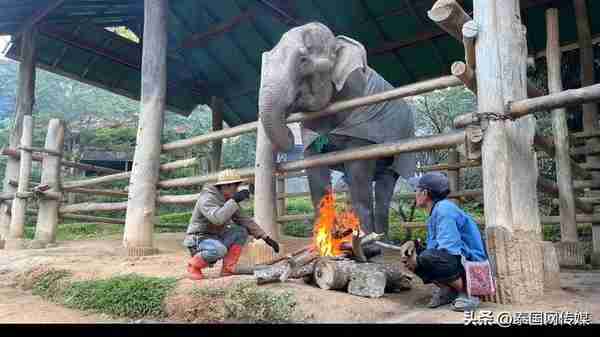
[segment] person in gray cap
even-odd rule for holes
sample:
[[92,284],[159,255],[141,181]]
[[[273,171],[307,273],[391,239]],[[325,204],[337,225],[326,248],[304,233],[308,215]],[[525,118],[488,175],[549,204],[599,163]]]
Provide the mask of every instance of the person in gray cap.
[[428,173],[419,178],[409,181],[416,191],[416,206],[428,211],[427,234],[426,249],[407,257],[403,257],[403,261],[409,269],[422,279],[425,284],[433,283],[437,286],[434,290],[432,298],[428,305],[431,309],[452,302],[452,309],[456,311],[474,310],[479,306],[479,299],[475,297],[469,297],[466,292],[465,281],[465,274],[462,262],[463,258],[469,261],[485,261],[488,257],[477,225],[470,215],[465,212],[447,198],[450,193],[448,178],[440,173]]

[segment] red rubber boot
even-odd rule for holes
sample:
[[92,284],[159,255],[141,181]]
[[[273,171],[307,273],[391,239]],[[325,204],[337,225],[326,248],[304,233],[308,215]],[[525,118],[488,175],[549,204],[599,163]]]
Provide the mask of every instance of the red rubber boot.
[[204,278],[203,274],[202,273],[202,269],[210,265],[199,255],[201,254],[197,254],[188,261],[188,265],[187,269],[188,273],[188,278],[192,279],[193,280],[200,280]]
[[242,246],[237,244],[233,244],[228,250],[227,255],[223,259],[223,263],[222,267],[221,276],[229,276],[234,274],[235,268],[239,260],[242,250]]

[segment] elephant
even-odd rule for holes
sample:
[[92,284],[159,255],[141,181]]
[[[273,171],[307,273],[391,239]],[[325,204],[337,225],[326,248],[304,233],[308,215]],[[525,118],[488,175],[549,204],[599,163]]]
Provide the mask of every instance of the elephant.
[[[302,111],[308,113],[319,111],[335,102],[374,94],[394,88],[367,64],[367,52],[362,44],[346,36],[335,36],[327,26],[317,21],[289,29],[272,49],[263,53],[260,86],[258,98],[259,118],[267,137],[273,145],[273,151],[288,152],[294,145],[293,135],[285,122],[289,114]],[[301,122],[301,131],[305,158],[314,155],[414,137],[414,109],[401,98],[372,105],[345,110],[329,116]],[[329,167],[307,168],[307,173],[311,198],[317,217],[320,201],[331,186],[330,168],[343,172],[348,183],[352,206],[360,221],[362,231],[388,234],[389,208],[397,180],[401,176],[407,178],[414,175],[416,164],[415,154],[404,153],[392,157],[369,160],[356,160]]]

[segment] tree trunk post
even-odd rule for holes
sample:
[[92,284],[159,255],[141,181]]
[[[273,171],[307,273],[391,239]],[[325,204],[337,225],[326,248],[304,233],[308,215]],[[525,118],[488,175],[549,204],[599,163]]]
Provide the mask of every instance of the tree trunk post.
[[[497,291],[493,300],[502,304],[527,303],[542,296],[544,288],[541,231],[536,184],[538,173],[536,157],[532,147],[535,130],[535,117],[527,116],[515,121],[501,120],[490,120],[485,133],[482,150],[482,170],[483,176],[485,217],[488,253],[496,275]],[[509,101],[520,100],[527,97],[526,57],[527,53],[526,33],[521,21],[519,0],[474,0],[474,17],[480,28],[476,43],[476,71],[477,83],[486,83],[478,89],[479,113],[490,112],[502,113]]]
[[[212,131],[218,131],[223,129],[223,119],[224,103],[222,99],[216,97],[212,97],[211,103],[212,117]],[[211,172],[217,172],[220,170],[222,157],[222,139],[218,139],[213,141],[212,154],[212,163]]]
[[[578,241],[577,232],[575,202],[569,151],[570,147],[566,117],[566,108],[552,110],[552,120],[557,177],[557,181],[559,192],[559,206],[561,221],[561,240],[562,244],[560,249],[565,248],[564,245],[571,245],[576,246]],[[559,13],[557,8],[551,8],[546,11],[547,37],[546,57],[547,61],[549,93],[557,93],[563,91],[561,75],[561,57],[559,33]],[[568,266],[573,266],[577,264],[577,256],[559,262],[563,265]]]
[[[39,202],[39,206],[35,236],[35,240],[42,246],[49,243],[54,243],[56,239],[56,231],[58,224],[58,214],[60,200],[55,200],[43,198]],[[49,154],[45,154],[42,164],[42,169],[41,186],[46,184],[50,186],[49,192],[61,193],[61,157]],[[62,151],[64,144],[64,122],[58,119],[50,119],[44,148],[56,151]]]
[[[460,181],[459,168],[452,168],[447,171],[450,191],[455,193],[460,191]],[[448,165],[458,164],[459,160],[459,153],[453,148],[448,149]],[[451,198],[450,200],[460,206],[460,198]]]
[[168,0],[144,0],[144,32],[145,40],[143,44],[142,67],[141,111],[138,123],[138,129],[134,161],[131,175],[124,236],[123,240],[129,256],[141,256],[154,254],[153,241],[153,234],[154,218],[156,210],[161,147],[161,135],[163,126],[166,98],[167,64],[167,34]]
[[[594,55],[587,5],[585,0],[574,0],[575,15],[577,28],[580,51],[581,81],[581,87],[588,86],[595,83],[594,62]],[[598,129],[598,107],[596,103],[583,104],[583,120],[584,132],[592,132]],[[600,223],[592,223],[593,241],[593,245],[592,262],[597,265],[600,265]],[[588,155],[585,162],[590,165],[600,166],[600,156],[596,155]],[[595,147],[600,145],[600,139],[596,138],[589,138],[586,143],[587,147]],[[600,172],[592,171],[592,180],[600,180]],[[595,213],[600,212],[600,207],[596,205]],[[599,192],[595,191],[591,192],[595,194]]]
[[[19,65],[18,83],[15,118],[11,129],[11,133],[9,139],[9,148],[16,149],[20,143],[22,135],[23,125],[23,116],[27,115],[31,116],[34,102],[36,73],[35,69],[36,49],[36,32],[34,27],[24,32],[21,39],[21,61]],[[20,159],[8,156],[3,187],[3,191],[13,193],[17,191],[16,187],[9,184],[10,179],[16,181],[19,177]],[[0,241],[6,240],[9,236],[11,219],[11,202],[5,201],[0,206]]]
[[[25,218],[27,206],[27,199],[15,195],[12,205],[9,237],[5,244],[6,249],[21,249],[25,248],[24,233]],[[21,193],[28,192],[29,188],[32,164],[31,156],[31,152],[23,149],[20,156],[20,166],[18,182],[17,193]],[[32,143],[33,127],[32,115],[24,115],[22,122],[23,131],[22,129],[21,147],[31,147]]]

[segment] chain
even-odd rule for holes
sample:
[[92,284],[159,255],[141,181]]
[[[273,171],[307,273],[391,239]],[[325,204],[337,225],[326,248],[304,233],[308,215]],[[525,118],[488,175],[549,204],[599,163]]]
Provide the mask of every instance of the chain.
[[516,119],[510,114],[503,114],[495,112],[483,112],[481,113],[476,113],[477,117],[480,121],[485,119],[486,120],[492,120],[496,121],[505,120],[509,120],[513,121]]

